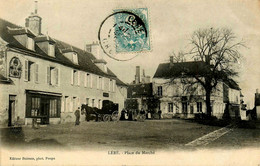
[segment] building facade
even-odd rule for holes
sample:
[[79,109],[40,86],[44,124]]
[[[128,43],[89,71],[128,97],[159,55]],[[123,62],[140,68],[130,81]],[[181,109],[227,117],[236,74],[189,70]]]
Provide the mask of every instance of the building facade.
[[[18,121],[23,124],[31,124],[33,118],[40,118],[42,124],[53,124],[75,121],[74,111],[82,104],[87,104],[93,107],[102,108],[102,101],[109,100],[115,103],[119,104],[119,111],[124,107],[124,101],[127,96],[127,86],[106,66],[106,62],[97,55],[89,51],[85,51],[76,47],[61,41],[54,39],[47,35],[41,33],[42,18],[37,14],[37,10],[26,19],[26,27],[18,26],[0,18],[0,42],[1,48],[0,53],[1,59],[0,63],[1,67],[0,90],[1,93],[0,98],[1,103],[0,110],[0,124],[12,126]],[[99,47],[93,43],[93,48]],[[82,115],[82,120],[85,118]]]
[[[155,74],[153,78],[153,90],[155,97],[159,97],[160,99],[159,109],[162,111],[162,116],[166,118],[176,117],[187,118],[194,118],[196,114],[206,113],[206,94],[204,88],[198,83],[191,84],[191,82],[196,82],[193,79],[182,75],[177,63],[173,63],[171,58],[169,63],[163,63],[159,65]],[[234,82],[231,83],[219,82],[216,88],[211,95],[211,99],[212,115],[218,118],[222,118],[224,111],[228,104],[233,106],[232,109],[229,105],[229,111],[233,110],[233,107],[237,106],[239,111],[233,114],[239,116],[240,108],[240,90],[237,84]],[[194,61],[196,62],[182,62],[182,66],[188,67],[190,71],[201,72],[200,67],[202,65],[202,62]]]

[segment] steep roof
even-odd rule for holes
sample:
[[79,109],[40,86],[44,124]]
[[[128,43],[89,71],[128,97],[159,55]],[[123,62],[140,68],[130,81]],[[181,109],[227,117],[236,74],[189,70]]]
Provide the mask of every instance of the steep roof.
[[[48,56],[45,52],[40,49],[36,43],[35,46],[35,51],[30,50],[25,47],[18,42],[8,30],[9,29],[26,29],[22,27],[9,22],[0,18],[0,37],[5,41],[8,43],[8,47],[14,48],[20,51],[25,52],[29,55],[32,56],[44,59],[65,65],[70,67],[88,72],[99,75],[109,77],[116,79],[116,83],[118,84],[122,84],[126,85],[121,80],[117,78],[115,74],[114,74],[109,68],[107,73],[102,71],[101,69],[96,66],[93,62],[96,58],[90,53],[62,41],[57,40],[52,38],[48,36],[40,36],[35,38],[38,40],[50,40],[54,42],[55,40],[55,57]],[[66,49],[71,49],[77,52],[78,58],[78,65],[72,62],[63,55],[62,50],[68,50]]]
[[127,94],[127,98],[133,98],[148,97],[152,97],[153,95],[153,90],[152,83],[141,83],[139,84],[134,84],[128,85]]
[[[189,62],[170,63],[165,63],[159,64],[159,65],[154,75],[154,78],[164,78],[166,79],[174,77],[178,77],[182,76],[182,72],[186,70],[188,74],[185,75],[193,75],[195,74],[200,76],[204,76],[209,70],[210,72],[210,66],[205,63],[206,62],[200,61],[191,61]],[[240,90],[239,86],[233,79],[229,79],[225,78],[224,81],[229,87],[233,89]]]
[[165,63],[159,64],[159,65],[154,75],[154,78],[169,78],[181,76],[183,71],[186,70],[188,70],[190,74],[201,74],[201,75],[205,74],[208,68],[208,67],[204,62],[200,61],[191,61],[193,62],[189,62],[171,63]]

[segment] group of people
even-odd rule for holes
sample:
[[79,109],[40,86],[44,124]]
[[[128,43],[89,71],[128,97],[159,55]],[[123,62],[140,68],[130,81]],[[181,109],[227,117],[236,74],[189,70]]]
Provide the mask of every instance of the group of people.
[[[136,120],[136,118],[138,114],[145,115],[146,119],[155,119],[155,114],[156,114],[154,110],[148,110],[140,109],[142,110],[134,109],[123,109],[121,112],[120,120]],[[160,120],[161,118],[161,113],[162,113],[160,109],[157,113],[159,117]]]
[[[139,114],[141,115],[145,115],[146,119],[155,119],[155,111],[153,110],[146,110],[142,109],[140,110],[136,109],[132,109],[126,110],[128,109],[123,109],[121,112],[120,120],[136,120],[136,119]],[[74,113],[74,114],[76,118],[75,122],[75,126],[80,124],[80,118],[81,110],[79,106],[78,108]],[[162,112],[160,109],[157,113],[159,117],[157,118],[161,119],[161,116]]]

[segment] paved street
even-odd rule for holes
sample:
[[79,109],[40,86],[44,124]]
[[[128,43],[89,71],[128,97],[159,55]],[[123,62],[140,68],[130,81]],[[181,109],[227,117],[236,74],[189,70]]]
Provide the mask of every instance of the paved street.
[[[48,149],[50,148],[63,149],[82,149],[86,150],[97,149],[110,149],[131,148],[150,149],[157,150],[155,149],[174,150],[176,149],[191,148],[185,145],[216,130],[220,129],[220,127],[210,126],[194,123],[188,121],[176,119],[172,119],[168,120],[147,120],[144,122],[126,121],[112,122],[84,122],[79,125],[81,126],[76,126],[72,123],[53,125],[49,125],[45,127],[41,127],[38,129],[33,129],[30,127],[24,127],[20,130],[13,130],[1,129],[2,131],[1,137],[4,144],[10,147],[20,147]],[[219,138],[202,147],[221,147],[232,146],[239,147],[252,146],[260,147],[260,129],[241,129],[235,128]]]

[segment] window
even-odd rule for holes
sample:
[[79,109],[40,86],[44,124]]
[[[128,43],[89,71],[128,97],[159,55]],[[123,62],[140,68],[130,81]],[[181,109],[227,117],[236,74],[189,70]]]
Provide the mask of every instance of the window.
[[65,101],[64,108],[64,112],[69,112],[70,107],[69,96],[65,96]]
[[162,86],[158,86],[158,96],[162,96]]
[[173,103],[168,103],[168,112],[173,112]]
[[32,38],[28,37],[27,48],[31,50],[34,50],[34,40]]
[[48,55],[54,57],[54,45],[53,44],[49,44],[49,46]]
[[28,61],[26,59],[25,64],[25,81],[31,81],[33,76],[32,71],[34,62]]
[[113,81],[111,78],[109,81],[109,91],[112,91]]
[[74,85],[79,85],[79,72],[78,74],[77,70],[72,70],[71,79],[71,84]]
[[73,63],[78,64],[78,58],[77,53],[74,52],[72,56],[73,62]]
[[92,99],[92,107],[95,107],[95,99]]
[[86,105],[89,105],[89,98],[86,98]]
[[187,112],[187,102],[183,102],[182,105],[182,111],[185,115]]
[[112,82],[112,91],[115,92],[115,89],[116,83],[114,79]]
[[202,102],[197,102],[197,112],[203,113],[202,112]]
[[49,113],[50,117],[57,117],[57,99],[51,99],[50,102],[50,115]]
[[30,118],[31,117],[60,117],[61,103],[61,99],[60,97],[56,97],[43,95],[39,95],[27,93],[26,96],[26,117]]
[[58,68],[52,67],[47,67],[47,83],[50,85],[58,85],[59,81],[59,72]]
[[99,77],[99,89],[103,89],[102,86],[103,88],[102,84],[103,86],[103,78],[101,77]]
[[31,116],[33,117],[40,116],[40,98],[36,97],[32,97],[31,100],[32,105],[31,106]]
[[92,87],[92,83],[91,76],[88,72],[85,76],[85,82],[86,80],[85,85],[85,86],[90,87]]
[[75,97],[73,97],[73,110],[74,112],[77,108],[77,98]]
[[98,108],[101,109],[101,99],[99,99],[98,102]]

